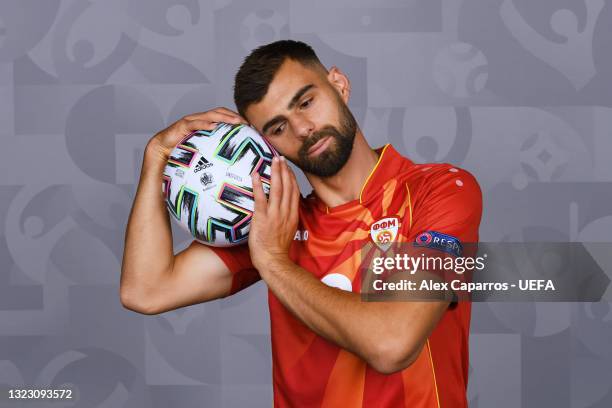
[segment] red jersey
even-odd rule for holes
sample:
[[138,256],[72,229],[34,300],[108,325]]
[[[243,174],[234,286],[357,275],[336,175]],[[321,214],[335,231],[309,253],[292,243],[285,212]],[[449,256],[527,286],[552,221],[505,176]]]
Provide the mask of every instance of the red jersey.
[[[400,221],[395,241],[412,243],[420,233],[431,231],[453,237],[460,242],[477,243],[482,208],[481,190],[471,173],[446,164],[416,164],[401,155],[389,144],[378,150],[379,160],[366,181],[358,199],[330,209],[313,194],[301,200],[299,212],[300,220],[297,234],[290,251],[290,259],[326,284],[355,292],[360,292],[361,248],[371,241],[371,225],[382,219],[395,216]],[[388,375],[377,372],[362,359],[314,333],[287,310],[269,290],[273,364],[274,407],[465,407],[468,372],[468,343],[471,303],[461,301],[448,308],[427,340],[415,362],[404,370]],[[249,260],[247,245],[238,247],[214,249],[233,274],[232,294],[259,280],[259,276]]]

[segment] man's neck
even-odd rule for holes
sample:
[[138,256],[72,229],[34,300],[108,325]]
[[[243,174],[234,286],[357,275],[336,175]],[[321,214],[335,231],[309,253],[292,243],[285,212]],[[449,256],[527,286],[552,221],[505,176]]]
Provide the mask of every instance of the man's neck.
[[323,178],[310,174],[306,174],[306,176],[320,200],[329,207],[335,207],[357,199],[359,198],[363,186],[377,163],[379,156],[368,144],[360,130],[358,129],[356,134],[352,151],[348,160],[341,170],[334,176]]

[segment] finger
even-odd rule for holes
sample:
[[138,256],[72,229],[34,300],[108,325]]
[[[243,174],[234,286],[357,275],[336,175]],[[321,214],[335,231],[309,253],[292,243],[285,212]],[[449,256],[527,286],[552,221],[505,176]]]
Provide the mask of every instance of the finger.
[[228,115],[237,117],[245,123],[248,123],[247,120],[238,113],[227,108],[223,107],[220,107],[213,110],[218,112],[223,113]]
[[201,130],[209,130],[213,129],[216,125],[210,122],[201,120],[197,121],[191,121],[181,120],[174,124],[170,133],[167,139],[172,146],[173,147],[182,142],[190,136],[194,131]]
[[187,115],[184,116],[183,119],[188,120],[198,120],[206,117],[207,113],[208,112],[196,112],[198,113],[194,113]]
[[282,183],[282,196],[280,205],[281,211],[281,215],[285,216],[289,215],[291,201],[291,197],[293,188],[290,178],[289,170],[287,162],[283,155],[280,158],[281,175]]
[[299,198],[300,192],[300,190],[298,182],[294,172],[291,168],[292,167],[288,166],[289,178],[290,181],[293,188],[292,192],[295,193]]
[[224,123],[233,124],[241,124],[247,122],[243,122],[243,119],[238,116],[225,113],[216,111],[209,111],[207,119],[218,123],[220,122]]
[[221,123],[238,124],[243,123],[243,120],[237,115],[212,110],[206,112],[189,115],[185,116],[183,119],[187,121],[203,120],[212,122]]
[[255,170],[251,176],[253,189],[254,201],[254,212],[258,214],[267,213],[267,206],[266,197],[263,188],[262,182],[261,182],[259,173]]
[[287,220],[290,225],[297,225],[299,221],[299,204],[300,196],[299,192],[294,192],[291,197],[290,204],[290,212],[289,212]]
[[189,133],[191,133],[198,130],[211,130],[215,128],[217,124],[210,121],[204,120],[191,120],[193,121],[189,121],[185,122],[185,130]]
[[278,157],[274,157],[272,161],[271,172],[271,184],[268,203],[269,207],[272,211],[278,211],[280,204],[282,196],[282,183],[280,167],[280,161]]
[[231,122],[228,123],[237,124],[248,124],[248,122],[243,118],[239,115],[231,111],[227,110],[218,110],[216,109],[211,112],[214,112],[223,115],[226,117],[231,118]]
[[295,216],[297,216],[299,206],[300,194],[300,189],[296,178],[294,173],[290,167],[288,167],[292,189],[292,191],[290,203],[290,207],[293,212],[295,212]]
[[184,118],[188,120],[192,120],[197,119],[204,117],[205,118],[209,113],[214,111],[220,113],[241,118],[240,114],[227,108],[223,107],[217,107],[213,109],[212,109],[202,112],[198,112],[187,115]]

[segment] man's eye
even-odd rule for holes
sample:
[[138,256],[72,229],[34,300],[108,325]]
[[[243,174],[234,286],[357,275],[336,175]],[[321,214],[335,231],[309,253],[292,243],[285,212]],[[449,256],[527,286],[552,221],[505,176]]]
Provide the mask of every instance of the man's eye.
[[311,98],[309,99],[308,99],[301,104],[301,108],[305,108],[309,106],[311,104],[312,100],[312,98]]
[[282,132],[284,128],[282,125],[280,126],[275,129],[274,129],[272,133],[275,135],[280,135]]

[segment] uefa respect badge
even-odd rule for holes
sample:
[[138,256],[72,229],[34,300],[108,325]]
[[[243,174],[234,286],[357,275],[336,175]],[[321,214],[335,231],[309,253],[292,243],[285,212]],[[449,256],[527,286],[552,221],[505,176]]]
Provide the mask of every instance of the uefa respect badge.
[[386,251],[396,239],[399,227],[399,219],[396,217],[387,217],[379,220],[372,224],[370,230],[370,235],[373,241],[382,251]]
[[463,247],[459,240],[455,237],[435,231],[424,231],[417,235],[413,244],[414,246],[431,248],[445,252],[458,257],[462,256],[463,251]]

